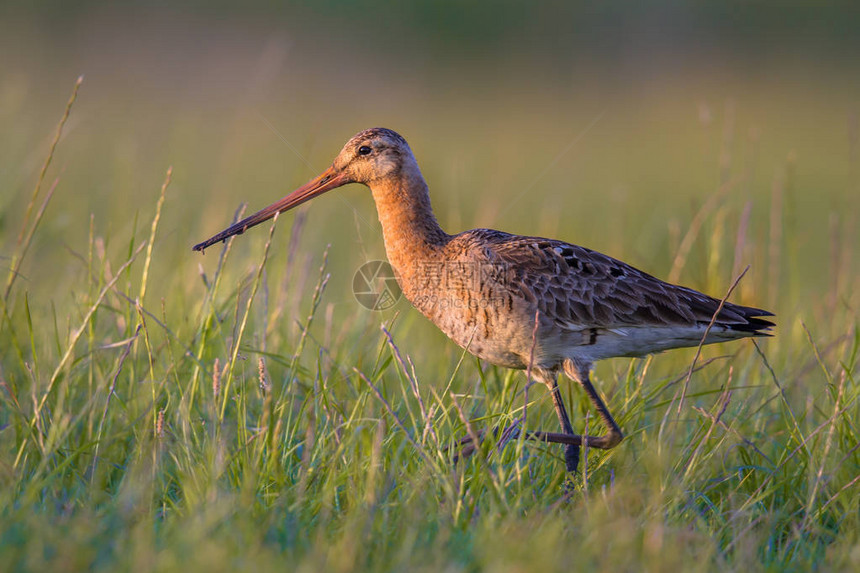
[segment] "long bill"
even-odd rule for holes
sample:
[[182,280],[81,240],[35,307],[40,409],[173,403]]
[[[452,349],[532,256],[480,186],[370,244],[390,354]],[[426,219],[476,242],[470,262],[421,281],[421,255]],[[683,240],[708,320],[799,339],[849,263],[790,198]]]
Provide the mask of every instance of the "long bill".
[[206,240],[194,246],[192,250],[203,252],[208,247],[218,242],[223,241],[234,235],[240,235],[250,228],[272,218],[275,214],[284,212],[297,206],[319,195],[350,182],[344,174],[331,167],[322,174],[273,204],[244,219]]

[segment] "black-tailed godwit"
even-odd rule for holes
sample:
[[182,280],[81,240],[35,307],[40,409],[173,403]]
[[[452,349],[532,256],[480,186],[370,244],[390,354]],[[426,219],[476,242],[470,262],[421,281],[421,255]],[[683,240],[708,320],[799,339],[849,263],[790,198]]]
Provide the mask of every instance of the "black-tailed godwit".
[[[706,344],[754,336],[767,336],[773,323],[760,317],[773,315],[761,309],[721,302],[692,289],[669,284],[601,253],[557,240],[514,235],[494,230],[476,229],[449,236],[439,225],[431,208],[428,188],[406,139],[389,129],[375,128],[360,132],[348,141],[327,171],[277,202],[193,247],[198,252],[332,189],[354,182],[369,187],[377,207],[387,255],[405,297],[457,344],[488,363],[515,369],[531,368],[535,378],[548,386],[564,434],[536,433],[545,440],[565,442],[567,470],[577,470],[580,444],[602,449],[613,448],[624,436],[588,377],[594,362],[609,357],[641,356],[674,348],[700,345],[707,330]],[[608,430],[603,436],[575,436],[556,380],[562,371],[584,388]]]

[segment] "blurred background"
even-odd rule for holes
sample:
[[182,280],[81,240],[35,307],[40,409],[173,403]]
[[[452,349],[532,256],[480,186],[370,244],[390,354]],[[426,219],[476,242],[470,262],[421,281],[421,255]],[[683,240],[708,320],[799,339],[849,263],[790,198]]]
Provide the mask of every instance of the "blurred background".
[[[45,183],[59,182],[21,274],[28,292],[44,301],[75,297],[59,276],[83,274],[90,227],[114,256],[127,252],[132,238],[146,236],[166,169],[174,167],[155,247],[150,301],[180,291],[203,298],[199,267],[210,273],[218,258],[191,253],[190,246],[225,227],[243,201],[251,211],[265,206],[325,168],[351,135],[372,125],[393,128],[407,137],[423,169],[440,222],[450,232],[481,226],[563,239],[609,253],[647,271],[719,295],[746,264],[753,266],[736,299],[782,311],[781,328],[790,328],[796,312],[825,314],[857,297],[858,151],[860,15],[852,3],[706,1],[702,2],[566,2],[342,1],[268,2],[242,2],[34,2],[0,7],[0,255],[7,261],[40,168],[77,76],[85,78]],[[369,192],[349,186],[305,206],[307,220],[297,247],[306,265],[318,265],[325,246],[331,244],[329,300],[336,315],[363,312],[351,294],[352,273],[366,260],[385,258],[380,231]],[[236,242],[232,273],[242,274],[258,263],[267,231],[258,229]],[[269,271],[285,267],[292,216],[279,222]]]
[[[0,305],[0,570],[272,571],[286,562],[303,571],[571,571],[691,571],[778,570],[858,570],[857,362],[860,297],[860,9],[856,2],[750,1],[452,1],[122,1],[0,0],[0,274],[6,286]],[[234,240],[226,259],[219,244],[202,256],[190,247],[228,226],[242,203],[249,213],[270,204],[326,168],[350,136],[373,125],[395,129],[408,139],[426,177],[439,222],[451,233],[479,226],[557,238],[599,250],[655,275],[722,297],[743,268],[750,267],[731,300],[777,313],[774,338],[672,352],[654,359],[603,361],[594,379],[628,438],[610,454],[590,453],[579,486],[565,487],[559,448],[518,444],[453,467],[447,446],[467,434],[466,419],[479,431],[522,419],[528,398],[528,428],[557,428],[547,392],[523,393],[525,376],[471,360],[403,300],[384,312],[369,311],[352,296],[353,275],[365,262],[386,258],[373,201],[363,186],[343,187],[280,218],[263,268],[267,224]],[[594,428],[594,410],[568,380],[562,384],[577,431]],[[78,76],[84,77],[30,216],[25,215]],[[11,268],[39,222],[18,275]],[[159,211],[160,190],[171,165],[172,178]],[[320,298],[315,286],[325,272],[332,274]],[[42,219],[34,215],[54,189]]]

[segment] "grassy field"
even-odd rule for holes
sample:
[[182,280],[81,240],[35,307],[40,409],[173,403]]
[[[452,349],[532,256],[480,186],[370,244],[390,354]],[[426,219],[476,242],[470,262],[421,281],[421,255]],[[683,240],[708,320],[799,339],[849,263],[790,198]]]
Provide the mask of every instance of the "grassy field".
[[[347,72],[326,76],[297,64],[288,80],[269,71],[284,47],[274,42],[244,76],[207,83],[180,75],[173,61],[159,82],[146,82],[147,59],[126,63],[108,52],[66,105],[76,75],[40,66],[0,72],[0,279],[0,571],[219,571],[285,569],[305,571],[644,571],[857,570],[860,566],[860,331],[858,108],[860,85],[840,71],[776,71],[764,78],[707,72],[624,85],[605,78],[533,91],[543,74],[511,81],[436,75],[417,85],[391,77],[389,92],[367,92],[372,78],[357,78],[344,93],[332,93]],[[453,464],[455,442],[474,431],[510,424],[524,413],[525,375],[477,363],[402,301],[384,313],[364,310],[351,295],[352,275],[364,261],[385,258],[374,206],[364,188],[346,187],[287,216],[200,256],[189,247],[226,226],[244,200],[250,210],[264,206],[324,168],[352,133],[378,123],[396,129],[409,139],[427,178],[440,222],[451,232],[481,225],[568,240],[606,252],[654,274],[722,296],[742,269],[751,265],[731,300],[774,310],[778,325],[775,338],[706,347],[694,364],[695,349],[599,364],[594,379],[628,437],[612,452],[589,451],[582,472],[566,487],[561,448],[514,440],[500,449],[492,438],[468,461]],[[525,428],[555,430],[557,422],[544,389],[531,389]],[[577,430],[598,423],[581,390],[563,382]]]

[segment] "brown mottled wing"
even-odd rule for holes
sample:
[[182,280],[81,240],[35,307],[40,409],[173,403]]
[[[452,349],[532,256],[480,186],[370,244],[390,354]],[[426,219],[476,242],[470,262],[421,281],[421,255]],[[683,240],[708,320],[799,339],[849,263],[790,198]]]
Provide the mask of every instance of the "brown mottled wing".
[[[618,260],[589,249],[555,240],[518,236],[480,228],[466,233],[474,247],[483,249],[483,254],[489,261],[503,266],[508,289],[537,306],[539,311],[566,328],[590,327],[613,328],[635,325],[651,325],[658,326],[708,324],[719,305],[718,300],[697,291],[667,283]],[[763,310],[726,303],[718,316],[717,324],[733,329],[755,333],[773,326],[772,322],[755,317],[773,315]]]

